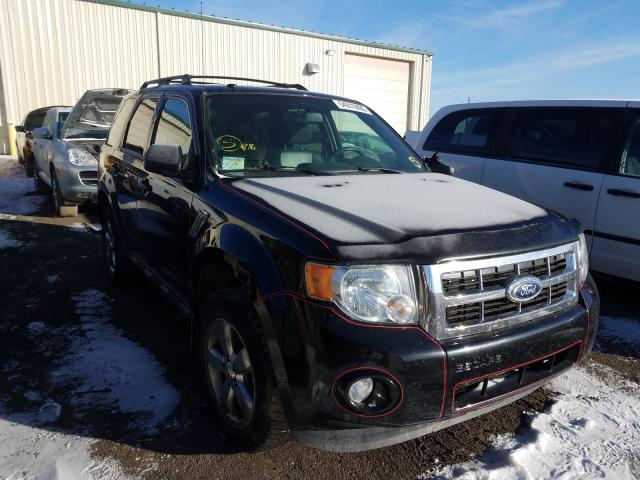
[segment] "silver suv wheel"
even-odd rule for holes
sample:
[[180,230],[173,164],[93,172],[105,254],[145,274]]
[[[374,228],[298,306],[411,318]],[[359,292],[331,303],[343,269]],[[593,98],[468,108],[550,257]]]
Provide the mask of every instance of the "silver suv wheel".
[[253,418],[255,409],[255,396],[256,388],[253,368],[247,348],[240,334],[232,324],[223,318],[216,318],[210,325],[207,332],[207,342],[208,370],[209,380],[215,396],[215,400],[219,410],[230,424],[239,427],[243,427],[249,424]]

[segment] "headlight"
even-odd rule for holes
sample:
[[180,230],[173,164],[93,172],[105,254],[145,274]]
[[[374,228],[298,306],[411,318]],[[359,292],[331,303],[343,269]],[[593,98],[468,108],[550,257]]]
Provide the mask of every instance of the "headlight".
[[579,280],[579,286],[583,285],[587,278],[589,269],[589,254],[584,234],[580,233],[578,240],[577,261],[578,276]]
[[412,271],[409,266],[382,266],[340,267],[309,263],[305,267],[305,273],[307,293],[313,298],[334,302],[347,316],[363,322],[374,323],[417,324],[417,303],[415,283]]
[[78,166],[97,166],[97,161],[93,155],[86,151],[82,149],[73,148],[68,150],[67,154],[67,158],[69,162],[73,165]]

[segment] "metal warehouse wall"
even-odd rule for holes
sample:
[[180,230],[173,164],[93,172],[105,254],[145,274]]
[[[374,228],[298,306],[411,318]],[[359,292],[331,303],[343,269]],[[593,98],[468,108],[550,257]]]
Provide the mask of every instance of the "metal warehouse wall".
[[[194,15],[173,14],[155,9],[79,0],[1,0],[0,5],[0,151],[8,151],[6,122],[19,124],[27,112],[38,107],[57,104],[73,105],[85,90],[92,88],[111,87],[136,88],[146,79],[186,72],[254,77],[302,84],[311,90],[339,94],[343,93],[345,52],[411,62],[407,129],[416,130],[425,124],[428,112],[431,72],[431,56],[425,52],[388,48],[344,39],[204,16],[204,21]],[[308,61],[320,65],[320,74],[306,75],[303,69]],[[326,54],[327,49],[336,52],[331,56]]]

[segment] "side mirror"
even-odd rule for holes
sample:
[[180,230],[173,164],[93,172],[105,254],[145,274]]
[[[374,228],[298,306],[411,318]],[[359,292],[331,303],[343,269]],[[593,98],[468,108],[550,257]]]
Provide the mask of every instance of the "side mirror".
[[51,138],[51,137],[50,133],[46,127],[39,127],[33,129],[32,132],[33,137],[36,138],[47,139]]
[[144,168],[149,172],[157,173],[166,176],[172,177],[179,176],[181,172],[182,162],[182,151],[180,145],[168,145],[154,144],[149,147],[144,157]]
[[20,125],[15,125],[14,128],[16,132],[21,133],[25,133],[25,129],[24,126]]
[[441,162],[437,152],[430,157],[425,157],[423,158],[429,168],[434,172],[453,176],[455,171],[454,168],[447,165]]

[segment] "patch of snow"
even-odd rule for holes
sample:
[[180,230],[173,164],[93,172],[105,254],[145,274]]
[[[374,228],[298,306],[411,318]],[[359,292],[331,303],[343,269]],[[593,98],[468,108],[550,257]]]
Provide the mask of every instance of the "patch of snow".
[[23,167],[19,165],[15,159],[11,158],[2,158],[0,161],[0,212],[4,214],[22,215],[34,213],[40,209],[41,205],[48,197],[44,195],[35,195],[33,180],[25,176]]
[[80,318],[83,335],[75,339],[67,357],[53,375],[61,378],[72,378],[75,382],[79,382],[78,393],[73,400],[76,405],[96,405],[113,406],[125,413],[135,413],[140,427],[152,431],[174,410],[179,400],[179,394],[163,377],[164,369],[148,351],[123,336],[121,332],[109,323],[111,311],[108,297],[98,290],[86,290],[72,297]]
[[35,334],[37,334],[44,330],[45,326],[44,322],[40,321],[35,321],[27,325],[27,329],[30,333]]
[[46,279],[48,283],[52,283],[56,282],[59,278],[60,277],[56,274],[54,274],[46,277]]
[[20,242],[14,239],[5,231],[1,229],[0,230],[0,249],[2,248],[17,247],[22,245],[22,242]]
[[3,415],[0,419],[0,478],[8,480],[113,480],[126,478],[115,461],[109,459],[99,462],[91,459],[90,447],[93,440],[73,435],[49,431],[38,428],[38,419],[24,414],[20,414],[7,417]]
[[555,479],[563,480],[604,478],[619,480],[630,480],[635,479],[640,467],[640,403],[637,396],[640,392],[640,386],[635,385],[637,393],[631,396],[612,385],[608,385],[579,367],[575,367],[571,371],[552,381],[549,387],[560,393],[557,400],[548,411],[537,415],[531,423],[531,429],[526,429],[515,435],[494,438],[490,450],[474,461],[438,469],[420,476],[424,479],[437,478],[458,478],[466,480]]

